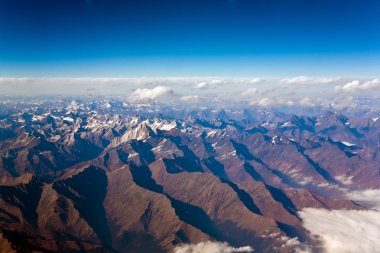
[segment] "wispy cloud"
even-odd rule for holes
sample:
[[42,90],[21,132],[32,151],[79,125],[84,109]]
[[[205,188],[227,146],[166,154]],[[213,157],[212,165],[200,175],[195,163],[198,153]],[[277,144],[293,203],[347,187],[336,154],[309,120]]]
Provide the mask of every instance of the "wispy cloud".
[[241,247],[236,248],[231,246],[224,242],[220,242],[204,241],[206,242],[201,242],[197,244],[185,244],[178,246],[174,249],[174,253],[232,253],[245,252],[245,253],[254,251],[252,247],[249,246]]

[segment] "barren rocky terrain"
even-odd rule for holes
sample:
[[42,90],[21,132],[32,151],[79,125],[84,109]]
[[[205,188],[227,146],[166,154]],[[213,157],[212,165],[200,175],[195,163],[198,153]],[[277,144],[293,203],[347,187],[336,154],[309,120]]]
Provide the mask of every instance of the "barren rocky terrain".
[[321,251],[318,242],[304,227],[299,212],[306,208],[333,210],[367,210],[368,206],[355,202],[347,196],[348,192],[380,187],[380,147],[380,119],[363,115],[345,115],[339,112],[325,111],[317,115],[299,115],[260,110],[169,109],[145,105],[132,105],[103,101],[62,102],[56,103],[43,100],[39,103],[26,102],[15,105],[3,104],[1,108],[0,135],[0,252],[173,252],[178,245],[208,241],[226,242],[233,247],[251,246],[257,252],[295,252],[306,249],[316,252]]

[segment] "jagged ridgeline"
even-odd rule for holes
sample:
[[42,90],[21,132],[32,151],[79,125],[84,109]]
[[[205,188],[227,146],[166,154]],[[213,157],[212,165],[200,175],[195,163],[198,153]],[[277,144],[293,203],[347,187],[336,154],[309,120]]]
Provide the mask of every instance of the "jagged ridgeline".
[[303,226],[298,211],[309,208],[361,210],[365,208],[343,197],[345,191],[380,187],[379,167],[380,161],[379,147],[380,121],[365,114],[344,116],[340,113],[324,111],[314,115],[295,115],[255,109],[229,110],[173,108],[139,104],[128,105],[115,101],[104,101],[73,103],[62,101],[56,102],[46,101],[37,105],[27,101],[20,105],[1,108],[0,132],[0,248],[6,252],[173,252],[178,245],[208,241],[226,242],[233,247],[251,246],[258,252],[292,252],[306,245],[314,245],[313,239]]

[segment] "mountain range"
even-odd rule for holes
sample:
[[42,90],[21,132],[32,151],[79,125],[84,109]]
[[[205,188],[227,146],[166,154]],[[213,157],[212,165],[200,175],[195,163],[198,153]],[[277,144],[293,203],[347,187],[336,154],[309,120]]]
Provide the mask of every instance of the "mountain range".
[[308,208],[331,210],[370,210],[369,206],[350,197],[349,193],[380,187],[380,119],[360,113],[345,113],[329,110],[313,113],[295,114],[263,109],[251,109],[169,108],[158,105],[134,104],[103,100],[73,102],[64,100],[57,102],[43,98],[38,102],[27,101],[2,105],[0,111],[0,252],[183,252],[185,246],[205,242],[224,242],[232,249],[223,252],[297,252],[323,252],[323,243],[304,226],[300,212]]

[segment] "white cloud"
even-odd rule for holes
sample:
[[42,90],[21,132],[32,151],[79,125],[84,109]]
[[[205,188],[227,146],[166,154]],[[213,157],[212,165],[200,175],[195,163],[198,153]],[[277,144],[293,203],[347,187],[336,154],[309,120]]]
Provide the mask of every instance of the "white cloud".
[[128,96],[132,90],[145,87],[166,86],[170,86],[167,84],[178,83],[178,80],[173,78],[143,78],[145,77],[137,78],[98,77],[35,77],[25,78],[7,77],[0,77],[0,95],[25,95],[29,96],[40,95],[89,95],[93,94],[98,95],[105,95]]
[[350,105],[350,104],[354,103],[354,98],[352,96],[348,96],[344,95],[345,96],[338,96],[334,99],[331,101],[329,101],[331,106],[333,106],[335,108],[340,109]]
[[216,80],[212,80],[211,79],[210,84],[215,85],[220,85],[224,83],[224,81],[219,79],[214,79]]
[[326,253],[368,253],[379,252],[380,246],[380,213],[373,210],[333,210],[321,209],[307,208],[298,213],[302,219],[304,227],[320,240],[323,248]]
[[[293,106],[304,106],[321,105],[327,107],[342,108],[353,105],[358,101],[354,93],[343,92],[337,94],[333,92],[340,90],[336,86],[346,90],[374,90],[379,84],[379,79],[355,82],[351,85],[347,85],[351,79],[343,78],[335,78],[298,76],[298,77],[282,79],[274,78],[263,79],[259,78],[227,77],[122,77],[29,77],[22,78],[12,77],[0,77],[0,95],[21,96],[57,95],[68,96],[112,96],[137,101],[143,99],[165,101],[161,94],[155,95],[153,90],[157,87],[165,87],[175,92],[179,99],[178,102],[185,102],[198,101],[205,97],[205,103],[214,104],[241,102],[242,97],[252,105],[257,106]],[[376,96],[377,92],[368,93],[371,97]],[[324,83],[333,81],[325,85],[318,85],[318,83]],[[289,83],[299,83],[300,85],[294,85]],[[311,85],[301,85],[307,82]],[[319,100],[315,97],[324,98]]]
[[195,103],[204,102],[205,100],[204,98],[196,95],[192,95],[194,96],[182,96],[180,99],[180,101],[187,103]]
[[254,96],[258,94],[258,89],[256,88],[251,88],[247,89],[248,90],[242,92],[241,95],[241,96],[246,97],[250,97]]
[[248,252],[252,252],[254,251],[252,247],[248,246],[236,248],[231,246],[224,242],[218,242],[204,241],[206,242],[201,242],[197,244],[185,244],[178,246],[174,249],[174,253],[229,253]]
[[295,103],[291,100],[284,98],[273,98],[265,97],[255,101],[253,101],[249,104],[253,106],[255,106],[256,105],[264,107],[269,107],[283,105],[289,106],[293,106],[294,104]]
[[362,83],[358,80],[354,80],[345,84],[346,85],[340,86],[336,86],[335,89],[338,92],[349,92],[368,91],[373,90],[380,89],[380,79],[376,79],[378,78]]
[[147,88],[140,89],[140,88],[135,90],[130,96],[131,99],[134,100],[144,100],[148,99],[151,100],[155,100],[160,98],[167,97],[174,94],[173,89],[172,91],[169,87],[163,86],[158,86],[151,89]]
[[360,85],[360,84],[359,80],[355,80],[353,81],[352,81],[348,83],[343,86],[337,86],[336,85],[335,90],[340,91],[352,91],[357,90]]
[[215,80],[203,81],[198,83],[193,87],[196,89],[206,89],[219,86],[225,83],[223,82],[225,81],[218,79],[213,79]]
[[265,81],[263,79],[259,78],[254,78],[249,81],[251,84],[255,84]]
[[298,237],[290,238],[285,237],[285,245],[284,243],[283,247],[289,247],[294,250],[295,253],[311,253],[313,252],[312,248],[308,245],[304,243],[301,243],[298,239]]
[[296,76],[298,77],[290,78],[286,78],[281,81],[287,83],[289,84],[296,83],[303,83],[308,82],[312,79],[310,77],[302,76]]
[[275,105],[276,104],[274,100],[266,97],[261,99],[257,102],[257,105],[264,106],[264,107],[267,106]]
[[299,103],[302,107],[303,106],[312,106],[314,105],[309,97],[306,97],[302,99],[299,101]]
[[199,89],[205,89],[210,87],[209,83],[207,82],[202,82],[198,83],[198,84],[194,86],[194,88]]
[[336,77],[331,78],[317,77],[300,76],[296,76],[298,77],[288,78],[282,79],[281,81],[288,84],[308,84],[317,83],[322,84],[334,82],[340,80],[340,78]]
[[353,191],[346,193],[347,198],[354,201],[359,204],[367,207],[376,209],[380,212],[380,189],[367,189],[363,190]]

